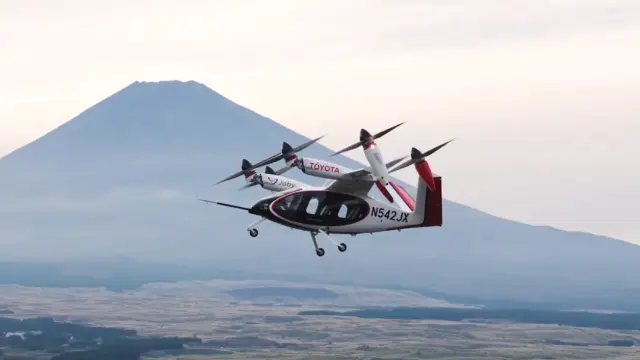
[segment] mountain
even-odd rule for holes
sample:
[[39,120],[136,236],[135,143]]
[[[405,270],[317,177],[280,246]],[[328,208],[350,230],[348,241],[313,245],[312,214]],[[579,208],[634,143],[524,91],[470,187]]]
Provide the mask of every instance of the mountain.
[[[123,256],[139,260],[168,260],[179,264],[208,263],[222,269],[311,278],[324,281],[421,289],[464,298],[562,303],[566,306],[640,308],[640,283],[635,275],[640,272],[640,246],[611,238],[508,221],[451,201],[444,201],[444,227],[339,238],[349,244],[349,250],[342,254],[326,243],[327,256],[317,258],[309,235],[268,223],[261,225],[259,238],[249,238],[245,227],[256,219],[242,211],[203,204],[195,199],[205,197],[247,205],[266,192],[259,187],[238,192],[242,179],[211,187],[214,182],[239,169],[243,157],[255,162],[279,151],[282,141],[297,145],[308,139],[226,98],[196,81],[134,82],[44,136],[0,159],[0,259],[93,259]],[[319,158],[327,157],[332,151],[315,144],[301,155]],[[287,176],[317,185],[324,181],[290,171]],[[363,165],[345,157],[335,156],[335,162],[355,169]],[[604,201],[601,195],[593,194],[595,201]],[[447,177],[443,175],[445,199]],[[414,192],[416,184],[407,184]]]

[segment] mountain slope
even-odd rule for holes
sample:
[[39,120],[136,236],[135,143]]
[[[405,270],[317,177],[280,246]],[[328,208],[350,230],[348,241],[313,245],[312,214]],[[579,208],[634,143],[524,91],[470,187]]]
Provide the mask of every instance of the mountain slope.
[[[427,288],[452,294],[535,300],[571,300],[580,305],[615,306],[640,299],[640,284],[634,275],[640,270],[640,246],[609,238],[534,226],[501,219],[456,203],[444,201],[444,227],[341,238],[350,245],[347,253],[337,253],[330,244],[323,244],[328,254],[323,258],[316,258],[309,235],[270,224],[261,225],[261,237],[251,239],[244,229],[256,219],[243,212],[202,204],[194,199],[202,196],[246,205],[266,193],[262,189],[236,190],[243,184],[240,179],[211,188],[212,183],[239,169],[242,157],[256,161],[279,151],[282,140],[296,145],[308,139],[229,100],[198,82],[171,81],[155,83],[135,82],[37,140],[0,159],[0,232],[1,258],[42,257],[57,258],[123,255],[140,259],[167,259],[185,263],[198,261],[214,263],[223,268],[272,273],[295,274],[331,281]],[[330,154],[330,150],[315,144],[301,155],[322,158]],[[291,171],[286,175],[315,185],[323,182]],[[335,162],[354,168],[362,165],[337,155]],[[447,176],[443,174],[445,198]]]

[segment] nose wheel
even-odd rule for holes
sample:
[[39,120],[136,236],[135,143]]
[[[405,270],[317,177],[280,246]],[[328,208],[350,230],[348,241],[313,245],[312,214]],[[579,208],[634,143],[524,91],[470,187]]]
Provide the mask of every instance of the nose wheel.
[[249,225],[247,229],[251,237],[257,237],[259,233],[257,229],[253,226],[255,226],[261,223],[267,219],[265,218],[263,218],[261,219],[250,225]]
[[344,243],[340,243],[338,246],[339,251],[341,252],[345,252],[347,249],[347,245]]

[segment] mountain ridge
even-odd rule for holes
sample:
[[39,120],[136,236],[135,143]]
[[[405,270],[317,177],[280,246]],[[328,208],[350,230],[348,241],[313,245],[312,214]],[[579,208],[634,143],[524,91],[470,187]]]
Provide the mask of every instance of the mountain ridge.
[[[39,140],[55,132],[63,129],[75,120],[83,117],[83,115],[89,115],[93,109],[108,101],[117,100],[119,96],[134,88],[147,85],[156,86],[174,85],[185,86],[194,86],[203,91],[222,99],[246,111],[263,119],[271,121],[281,126],[281,125],[271,118],[263,116],[256,112],[236,102],[207,86],[203,83],[193,80],[182,81],[180,80],[171,80],[149,81],[136,80],[110,95],[105,97],[90,107],[80,112],[71,119],[52,129],[43,135],[0,157],[0,161],[6,158],[10,158],[17,152],[35,143]],[[562,231],[569,233],[575,233],[595,236],[611,240],[619,241],[633,245],[638,245],[626,240],[580,230],[569,230],[545,224],[531,224],[521,220],[505,218],[497,215],[492,214],[480,208],[474,207],[447,199],[445,193],[443,195],[446,201],[492,217],[498,219],[534,227],[545,228]],[[399,182],[415,191],[415,184],[410,184],[398,179],[394,179]],[[350,158],[351,162],[359,167],[367,166],[366,165]],[[289,129],[301,137],[305,137],[301,134],[293,130]],[[265,157],[272,153],[268,151],[263,155]],[[277,150],[272,151],[274,154]]]
[[[307,234],[266,223],[257,239],[248,238],[245,227],[256,219],[239,211],[198,204],[198,196],[248,204],[266,194],[262,188],[239,191],[238,181],[211,187],[214,182],[239,169],[242,157],[254,162],[278,152],[283,140],[297,146],[308,138],[250,110],[195,81],[133,82],[41,137],[0,159],[0,242],[4,256],[90,257],[94,254],[131,256],[137,259],[169,259],[185,262],[211,262],[222,268],[274,273],[292,273],[328,281],[350,281],[367,285],[421,286],[453,294],[545,299],[596,298],[607,304],[626,293],[629,301],[640,298],[640,285],[633,278],[634,271],[639,271],[640,246],[602,235],[571,231],[506,219],[447,199],[446,175],[444,175],[444,227],[344,238],[350,247],[346,253],[332,252],[329,244],[321,244],[328,251],[324,258],[317,258]],[[303,151],[301,155],[325,159],[332,151],[319,143]],[[354,169],[363,165],[341,155],[329,160]],[[311,184],[324,182],[292,171],[285,175]],[[415,184],[402,183],[411,193],[415,193]],[[221,198],[207,194],[207,190],[222,194]],[[47,244],[56,244],[56,252],[51,251]]]

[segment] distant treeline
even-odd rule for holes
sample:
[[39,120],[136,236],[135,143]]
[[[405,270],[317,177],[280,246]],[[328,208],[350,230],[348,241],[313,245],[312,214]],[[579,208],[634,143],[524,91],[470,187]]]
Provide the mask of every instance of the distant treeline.
[[[252,273],[239,270],[227,270],[219,268],[215,265],[194,265],[182,266],[174,264],[141,262],[130,260],[110,260],[106,261],[75,261],[58,262],[0,261],[0,284],[17,284],[22,286],[67,288],[72,287],[103,287],[112,291],[120,291],[133,290],[150,283],[220,279],[231,280],[269,280],[314,282],[314,280],[293,274]],[[450,294],[423,288],[405,287],[389,284],[381,287],[390,289],[415,291],[425,296],[461,304],[475,304],[496,309],[517,308],[548,310],[587,309],[615,309],[632,312],[640,312],[640,293],[631,291],[625,296],[609,295],[595,290],[592,294],[569,298],[549,296],[544,300],[525,301],[526,296],[517,298],[483,297]],[[246,291],[233,294],[239,298],[248,299],[259,296],[274,296],[273,294],[259,293],[255,291]],[[333,281],[334,285],[360,286],[358,282],[344,281]],[[323,294],[317,293],[312,298],[329,299],[335,295],[328,293]],[[294,295],[300,299],[309,298],[308,294],[301,297]]]
[[454,321],[475,320],[497,320],[541,324],[555,324],[568,326],[623,330],[640,330],[640,314],[632,313],[625,313],[605,314],[601,313],[542,310],[512,309],[478,309],[402,307],[404,308],[394,308],[366,309],[342,312],[324,311],[303,311],[298,314],[302,316],[314,315],[321,316],[349,316],[363,318],[418,320],[422,319]]
[[128,360],[139,359],[142,354],[154,350],[170,350],[183,348],[183,344],[203,342],[199,338],[158,337],[148,338],[138,336],[135,330],[115,328],[90,326],[79,324],[57,322],[50,318],[38,318],[22,320],[7,318],[0,318],[0,334],[4,334],[0,339],[0,347],[12,349],[23,349],[33,351],[42,351],[54,354],[60,354],[51,358],[56,360],[109,359]]
[[125,339],[114,339],[102,344],[98,348],[81,351],[72,351],[63,353],[52,358],[51,360],[139,360],[142,354],[152,351],[182,349],[185,343],[202,342],[198,339],[188,338],[165,338],[147,338]]

